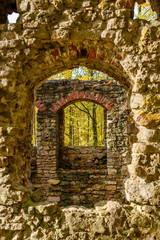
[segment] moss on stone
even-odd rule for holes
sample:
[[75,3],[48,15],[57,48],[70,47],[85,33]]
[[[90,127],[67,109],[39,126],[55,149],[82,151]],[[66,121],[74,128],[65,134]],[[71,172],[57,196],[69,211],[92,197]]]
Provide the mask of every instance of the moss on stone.
[[136,120],[139,125],[149,128],[153,128],[157,127],[160,123],[160,113],[143,113],[139,115]]

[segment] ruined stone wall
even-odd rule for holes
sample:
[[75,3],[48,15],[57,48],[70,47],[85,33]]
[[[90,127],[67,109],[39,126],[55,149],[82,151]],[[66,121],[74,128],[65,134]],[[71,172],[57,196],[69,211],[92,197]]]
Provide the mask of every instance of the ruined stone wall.
[[60,150],[60,157],[59,168],[68,169],[78,170],[79,169],[87,170],[102,169],[106,169],[107,167],[107,151],[106,146],[96,146],[98,147],[91,146],[87,147],[83,146],[68,146],[66,147],[61,147]]
[[[97,202],[108,199],[120,199],[124,202],[124,180],[127,176],[126,161],[126,156],[128,153],[128,146],[127,123],[128,114],[127,107],[125,107],[127,96],[125,89],[113,80],[90,81],[68,80],[52,80],[45,83],[36,90],[36,105],[39,109],[37,116],[37,149],[35,153],[31,162],[32,169],[31,173],[33,186],[37,189],[42,187],[50,201],[59,202],[64,205],[75,204],[79,205],[92,206]],[[70,104],[80,100],[84,101],[94,101],[104,107],[104,126],[105,146],[80,147],[72,146],[64,147],[64,116],[63,109]]]
[[[106,0],[102,1],[98,0],[91,1],[61,0],[18,0],[17,5],[17,10],[20,14],[17,24],[0,24],[0,168],[0,214],[1,218],[0,226],[1,230],[0,235],[5,239],[33,239],[37,238],[56,239],[110,239],[130,239],[135,240],[139,239],[150,240],[159,239],[160,221],[159,217],[160,191],[159,162],[160,150],[160,127],[159,94],[160,90],[159,77],[160,24],[159,20],[149,22],[132,18],[133,9],[135,1],[125,0]],[[128,105],[130,109],[130,117],[131,127],[130,142],[131,158],[127,159],[131,162],[128,166],[129,176],[125,183],[126,200],[131,204],[127,206],[113,202],[104,204],[101,208],[86,211],[82,208],[75,209],[69,208],[61,209],[57,206],[38,203],[36,204],[33,190],[30,180],[30,155],[32,130],[31,121],[33,114],[34,89],[52,75],[73,67],[84,66],[105,72],[122,84],[129,91]]]

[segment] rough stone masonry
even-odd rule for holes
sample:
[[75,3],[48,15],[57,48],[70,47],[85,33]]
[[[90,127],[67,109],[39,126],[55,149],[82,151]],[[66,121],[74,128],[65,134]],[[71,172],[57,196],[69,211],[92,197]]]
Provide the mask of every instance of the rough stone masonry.
[[[0,134],[0,233],[1,239],[47,239],[76,240],[87,239],[110,240],[114,239],[133,240],[140,239],[149,240],[160,239],[160,179],[159,175],[160,169],[160,103],[160,40],[160,21],[156,20],[149,22],[132,18],[134,4],[134,0],[95,0],[91,1],[65,0],[17,0],[16,10],[21,14],[16,24],[0,24]],[[43,198],[42,192],[34,192],[30,180],[30,165],[32,128],[33,106],[35,89],[48,79],[52,75],[68,69],[77,67],[84,66],[104,72],[119,82],[128,92],[128,105],[130,109],[129,120],[133,127],[133,133],[130,138],[130,146],[131,154],[128,167],[129,176],[125,183],[125,189],[126,199],[130,204],[121,204],[117,201],[109,201],[90,209],[75,206],[62,208],[51,202],[42,202]]]
[[[103,200],[118,199],[125,202],[124,191],[124,180],[127,175],[127,163],[128,145],[127,122],[128,112],[125,106],[127,98],[125,89],[114,80],[85,81],[73,80],[65,80],[56,80],[48,81],[38,88],[36,92],[36,105],[39,110],[37,114],[37,146],[34,147],[31,162],[31,180],[35,189],[43,188],[45,192],[46,197],[49,201],[58,202],[64,205],[70,205],[74,204],[78,205],[91,206]],[[65,107],[78,101],[91,101],[98,104],[103,107],[104,114],[104,146],[64,146],[64,132],[65,122],[64,111]]]

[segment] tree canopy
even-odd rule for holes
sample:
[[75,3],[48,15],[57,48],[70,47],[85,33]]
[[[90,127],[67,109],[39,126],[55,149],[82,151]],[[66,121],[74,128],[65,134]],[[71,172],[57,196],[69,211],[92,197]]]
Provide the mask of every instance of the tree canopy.
[[64,109],[64,124],[65,128],[64,135],[64,145],[67,146],[100,146],[104,145],[104,108],[99,105],[92,102],[81,101],[70,105]]
[[156,19],[157,17],[157,16],[156,12],[155,12],[152,10],[150,2],[147,0],[145,3],[141,4],[136,3],[135,6],[135,16],[134,18],[144,19],[149,21],[152,20]]

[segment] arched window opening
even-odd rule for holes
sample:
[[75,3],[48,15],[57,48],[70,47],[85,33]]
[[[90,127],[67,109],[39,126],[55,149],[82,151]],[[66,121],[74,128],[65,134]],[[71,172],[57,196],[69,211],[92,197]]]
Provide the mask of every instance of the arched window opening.
[[[78,68],[70,69],[58,74],[52,76],[47,80],[51,81],[53,80],[72,79],[78,79],[84,81],[100,81],[104,79],[106,79],[108,80],[108,84],[115,83],[119,85],[114,79],[110,77],[106,74],[97,70],[89,69],[86,67],[79,66]],[[35,103],[33,120],[32,125],[33,125],[32,144],[35,148],[37,145],[37,117],[38,111],[40,112],[44,110],[45,110],[45,106],[42,102],[38,100],[38,97],[35,98],[37,98],[37,102]],[[96,83],[94,87],[98,87]]]
[[106,79],[114,81],[114,79],[110,77],[106,74],[100,71],[95,70],[93,69],[89,69],[86,67],[79,66],[78,68],[70,69],[58,74],[54,75],[53,76],[49,78],[49,80],[53,80],[70,79],[78,79],[84,81],[89,81],[94,80],[99,81],[103,79]]
[[52,77],[46,82],[36,89],[36,104],[34,121],[33,140],[34,146],[31,161],[31,178],[33,185],[36,189],[42,187],[46,194],[47,200],[56,202],[64,206],[74,204],[78,205],[91,206],[100,201],[114,199],[124,199],[123,190],[123,182],[127,174],[126,165],[126,157],[128,153],[128,143],[127,122],[128,114],[126,100],[127,102],[127,92],[121,85],[111,78],[104,74],[95,70],[90,70],[83,67],[64,72]]
[[104,108],[97,104],[93,102],[87,102],[81,101],[70,105],[64,109],[64,146],[104,146]]

